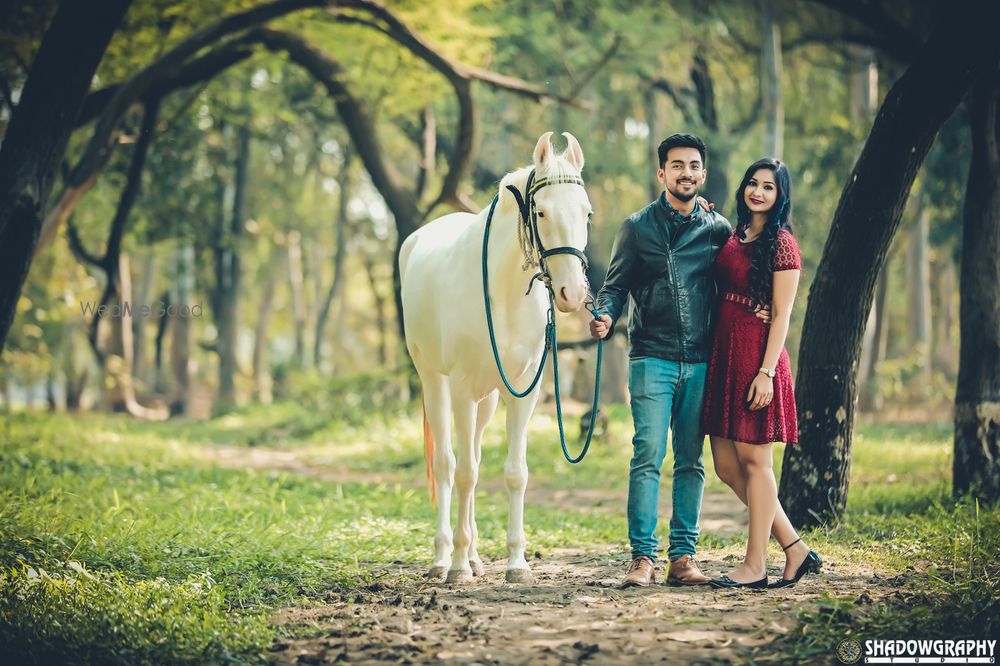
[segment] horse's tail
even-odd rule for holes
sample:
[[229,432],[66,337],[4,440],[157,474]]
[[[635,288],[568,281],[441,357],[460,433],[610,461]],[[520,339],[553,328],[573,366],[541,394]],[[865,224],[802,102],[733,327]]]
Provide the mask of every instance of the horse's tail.
[[422,399],[425,465],[426,469],[426,473],[432,505],[437,507],[436,483],[433,469],[435,450],[435,442],[432,430],[426,415],[426,407]]

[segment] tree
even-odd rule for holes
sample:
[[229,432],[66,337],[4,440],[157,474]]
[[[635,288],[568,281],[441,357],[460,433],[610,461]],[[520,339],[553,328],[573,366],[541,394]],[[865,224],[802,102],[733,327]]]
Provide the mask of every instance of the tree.
[[61,162],[78,113],[98,65],[131,0],[109,0],[95,4],[67,2],[61,4],[44,38],[32,65],[18,104],[14,110],[0,149],[0,352],[3,348],[14,317],[17,302],[27,274],[42,225],[42,216],[51,190],[56,169]]
[[965,202],[960,294],[961,339],[959,373],[955,401],[953,488],[956,495],[971,492],[987,500],[1000,499],[1000,288],[1000,128],[1000,74],[994,67],[976,83],[971,98],[972,157]]
[[[213,249],[216,281],[213,296],[213,307],[218,333],[214,348],[219,358],[219,379],[218,402],[222,409],[231,406],[236,400],[234,378],[238,368],[236,353],[238,344],[239,308],[242,279],[242,256],[244,229],[247,216],[246,202],[248,185],[251,137],[249,131],[244,125],[236,130],[236,147],[234,183],[220,188],[223,193],[232,192],[232,197],[222,194]],[[226,205],[231,197],[231,206]]]
[[780,29],[774,15],[774,0],[760,0],[762,44],[761,49],[761,92],[765,125],[763,151],[765,155],[781,158],[783,153],[784,115],[781,80],[782,68],[782,58]]
[[[912,64],[892,87],[882,105],[866,144],[844,189],[809,295],[799,358],[796,384],[799,415],[800,445],[786,448],[779,495],[793,523],[806,527],[840,518],[846,506],[852,436],[857,393],[855,380],[862,336],[873,298],[876,279],[898,225],[912,182],[938,131],[969,89],[980,63],[995,63],[1000,47],[990,36],[989,20],[969,20],[969,14],[951,7],[939,13],[931,36],[917,52]],[[944,61],[940,54],[947,49],[951,56]]]

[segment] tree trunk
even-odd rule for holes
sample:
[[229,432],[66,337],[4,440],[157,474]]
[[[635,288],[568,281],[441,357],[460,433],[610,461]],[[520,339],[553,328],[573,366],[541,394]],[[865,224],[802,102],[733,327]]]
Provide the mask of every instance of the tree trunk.
[[859,410],[863,412],[874,412],[882,409],[883,401],[876,382],[879,367],[886,357],[888,342],[888,323],[889,259],[887,258],[878,278],[875,296],[866,325],[862,346],[858,377]]
[[306,312],[304,282],[302,259],[301,236],[300,231],[292,230],[287,235],[288,242],[287,253],[288,276],[291,294],[293,322],[295,339],[294,358],[295,366],[300,369],[305,368],[305,343],[304,336],[306,321]]
[[931,285],[929,247],[930,211],[922,196],[918,198],[920,203],[910,235],[907,254],[908,325],[910,348],[918,355],[921,369],[921,384],[925,389],[929,387],[931,372]]
[[19,101],[7,127],[0,150],[0,351],[3,350],[42,225],[42,217],[53,183],[55,171],[61,163],[78,113],[98,65],[113,34],[130,4],[130,0],[109,0],[101,3],[66,2],[61,4],[41,43]]
[[[658,145],[664,139],[660,135],[657,108],[657,97],[655,89],[651,86],[647,86],[644,95],[644,107],[646,122],[648,127],[647,144],[647,153],[649,160],[658,166]],[[654,170],[647,169],[649,181],[649,200],[656,200],[663,188],[656,178]]]
[[731,157],[731,149],[730,140],[721,133],[716,133],[708,137],[709,145],[709,151],[706,162],[707,170],[705,189],[705,198],[715,204],[715,211],[724,215],[729,205],[733,200],[733,194],[730,190],[729,174]]
[[58,402],[55,389],[56,375],[55,367],[50,365],[50,366],[46,374],[46,402],[48,411],[53,412],[58,411]]
[[317,319],[314,346],[314,365],[319,369],[322,359],[322,349],[327,321],[332,303],[338,298],[343,286],[343,265],[346,254],[347,220],[347,209],[351,190],[350,173],[351,158],[349,153],[345,152],[344,161],[338,181],[339,189],[338,211],[335,226],[336,247],[333,259],[333,275],[331,285],[320,307]]
[[[867,320],[862,345],[858,377],[859,411],[869,412],[881,409],[882,403],[875,380],[879,366],[885,358],[888,308],[887,301],[889,274],[887,258],[886,264],[879,273],[876,295]],[[873,51],[870,47],[850,46],[848,50],[850,69],[848,73],[849,111],[852,125],[869,127],[877,110],[878,88],[878,70]]]
[[240,127],[237,133],[237,152],[235,181],[233,185],[233,199],[231,216],[227,216],[224,200],[219,219],[222,229],[216,249],[216,272],[217,278],[216,317],[218,332],[216,347],[219,363],[218,407],[224,409],[236,403],[234,378],[238,369],[237,354],[239,319],[238,303],[241,278],[240,255],[241,241],[246,213],[246,201],[249,167],[250,133],[247,127]]
[[195,250],[189,241],[174,249],[173,259],[173,279],[169,296],[170,311],[166,315],[165,324],[170,326],[170,369],[173,380],[173,390],[169,402],[171,414],[190,414],[192,382],[190,367],[192,336],[192,318],[180,315],[190,310],[194,303],[195,275]]
[[378,334],[378,363],[381,368],[386,368],[388,360],[388,339],[389,333],[385,313],[384,299],[379,288],[376,273],[376,267],[374,259],[367,252],[364,257],[364,262],[374,300],[374,311],[376,327]]
[[784,112],[781,86],[782,64],[780,29],[775,19],[774,0],[759,0],[760,24],[762,37],[761,66],[762,70],[760,83],[762,88],[763,113],[765,121],[763,149],[764,155],[781,158],[783,151]]
[[66,324],[64,329],[65,343],[65,353],[63,361],[63,373],[65,380],[65,398],[66,410],[74,412],[80,410],[82,395],[85,388],[89,369],[86,364],[79,370],[77,366],[78,357],[77,348],[77,339],[78,331],[75,326]]
[[119,268],[115,291],[110,304],[119,309],[119,316],[108,316],[102,320],[108,327],[108,342],[99,356],[104,359],[106,377],[110,379],[106,384],[106,403],[111,410],[125,412],[133,416],[148,420],[165,420],[169,414],[165,405],[144,406],[138,402],[133,381],[133,359],[132,320],[136,313],[128,314],[132,303],[131,278],[130,266],[127,254],[118,253]]
[[[982,21],[968,23],[960,12],[942,11],[933,34],[909,68],[890,90],[842,195],[809,296],[802,336],[797,383],[800,445],[786,447],[780,489],[780,499],[793,524],[808,527],[839,519],[846,507],[856,395],[855,376],[863,331],[873,298],[875,282],[897,227],[912,183],[939,129],[966,93],[974,77],[977,62],[995,62],[998,45]],[[949,59],[939,55],[949,49]]]
[[[140,316],[133,319],[133,377],[142,385],[148,387],[152,385],[152,376],[148,369],[146,329],[148,318]],[[153,292],[156,273],[156,253],[148,248],[142,258],[141,277],[138,291],[135,296],[135,303],[140,308],[147,305],[152,307],[151,296]]]
[[255,390],[258,400],[263,403],[270,403],[272,398],[269,373],[265,369],[265,353],[267,345],[267,331],[274,308],[274,294],[280,277],[285,271],[286,251],[279,246],[273,254],[274,259],[268,267],[257,320],[253,353],[252,370]]
[[869,126],[877,109],[879,73],[873,51],[870,47],[851,46],[849,50],[850,57],[849,88],[851,125]]
[[954,343],[952,338],[953,324],[958,318],[955,305],[956,301],[955,296],[958,291],[954,264],[948,252],[939,262],[934,274],[937,281],[937,304],[935,321],[936,325],[933,363],[936,369],[950,376],[957,370],[957,357]]
[[960,292],[961,335],[959,373],[955,401],[955,435],[953,477],[954,495],[970,493],[989,502],[1000,498],[1000,291],[997,286],[1000,282],[1000,78],[995,69],[975,85],[971,101],[972,157],[965,201]]

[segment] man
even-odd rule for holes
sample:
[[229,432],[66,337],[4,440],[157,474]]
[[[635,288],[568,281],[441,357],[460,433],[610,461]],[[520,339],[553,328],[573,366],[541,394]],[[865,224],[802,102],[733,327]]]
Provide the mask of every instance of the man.
[[667,431],[672,428],[674,463],[668,557],[668,583],[675,585],[700,585],[709,583],[694,559],[704,485],[703,448],[704,436],[700,424],[716,287],[711,273],[716,255],[733,232],[728,220],[699,203],[698,194],[706,179],[706,145],[693,134],[673,134],[659,145],[657,180],[665,187],[658,199],[627,218],[616,236],[607,277],[597,299],[598,318],[590,323],[591,336],[598,339],[608,337],[631,295],[629,326],[630,351],[629,386],[635,434],[630,468],[627,517],[632,559],[622,586],[645,586],[654,581],[658,541],[656,534],[661,466],[666,454]]

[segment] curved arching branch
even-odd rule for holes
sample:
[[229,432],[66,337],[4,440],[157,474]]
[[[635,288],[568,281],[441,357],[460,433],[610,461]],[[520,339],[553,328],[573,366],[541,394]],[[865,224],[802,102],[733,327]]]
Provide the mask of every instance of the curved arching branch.
[[70,175],[53,208],[46,214],[41,238],[36,247],[35,254],[53,238],[60,225],[94,183],[99,172],[106,164],[115,147],[115,130],[126,112],[134,104],[150,96],[154,96],[156,87],[167,81],[180,78],[185,72],[185,63],[203,49],[233,34],[301,9],[320,7],[332,4],[336,0],[276,0],[227,16],[191,34],[161,56],[131,79],[98,98],[92,105],[104,104],[97,118],[94,130],[82,156],[71,171]]
[[[202,56],[185,63],[183,67],[159,81],[149,89],[142,99],[163,98],[172,92],[204,82],[213,78],[230,67],[241,62],[253,54],[253,49],[241,38],[226,43]],[[77,127],[87,124],[101,115],[122,86],[112,85],[92,92],[87,97],[76,122]]]
[[345,13],[340,7],[329,10],[337,21],[364,25],[380,31],[423,60],[445,77],[453,87],[459,108],[459,117],[447,171],[438,195],[425,206],[419,216],[422,221],[438,204],[446,204],[458,210],[467,211],[478,210],[474,203],[457,190],[475,156],[475,111],[471,93],[471,80],[478,80],[492,86],[540,101],[549,99],[580,108],[588,108],[588,106],[570,97],[552,93],[541,87],[518,78],[451,61],[440,53],[384,6],[371,0],[353,0],[343,6],[364,10],[376,20]]
[[903,62],[912,62],[921,50],[923,39],[913,33],[895,19],[880,3],[863,0],[813,0],[853,19],[871,30],[875,36],[869,45],[876,46]]
[[[159,82],[140,100],[148,105],[153,100],[159,100],[174,92],[209,80],[226,69],[247,59],[253,54],[253,48],[242,40],[229,43],[186,64],[183,68]],[[102,156],[104,161],[95,168],[85,181],[74,183],[75,168],[66,179],[68,183],[46,215],[35,251],[36,257],[54,239],[60,226],[66,221],[76,205],[91,187],[112,153],[110,149]],[[120,86],[110,86],[90,94],[85,100],[84,107],[77,120],[77,126],[84,124],[102,113]]]
[[382,195],[399,224],[413,218],[416,210],[416,197],[403,184],[402,178],[392,162],[386,159],[372,119],[363,101],[353,95],[346,85],[344,71],[341,65],[300,36],[284,31],[260,27],[250,32],[247,38],[258,41],[271,51],[284,51],[294,63],[302,67],[325,88],[332,98],[354,146],[376,188]]

